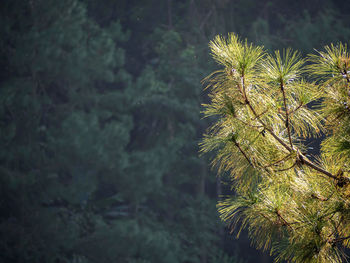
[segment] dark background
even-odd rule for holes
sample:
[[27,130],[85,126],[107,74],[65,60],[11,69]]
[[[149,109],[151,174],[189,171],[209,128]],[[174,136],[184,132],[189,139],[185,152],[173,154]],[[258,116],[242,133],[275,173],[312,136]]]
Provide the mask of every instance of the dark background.
[[259,0],[146,0],[1,0],[0,6],[0,263],[64,262],[71,263],[159,263],[210,263],[271,262],[272,258],[252,248],[245,232],[238,240],[229,234],[220,221],[215,206],[219,195],[230,194],[230,181],[224,176],[217,179],[215,169],[210,169],[210,155],[199,157],[198,144],[210,120],[201,117],[201,103],[208,102],[207,91],[203,91],[200,81],[211,72],[219,68],[210,57],[208,43],[215,35],[233,32],[271,51],[288,47],[299,50],[305,55],[333,42],[350,42],[350,2],[323,0]]

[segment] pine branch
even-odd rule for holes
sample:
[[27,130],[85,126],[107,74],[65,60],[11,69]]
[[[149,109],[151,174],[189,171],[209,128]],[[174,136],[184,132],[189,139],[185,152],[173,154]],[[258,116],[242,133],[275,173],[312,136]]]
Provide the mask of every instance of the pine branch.
[[289,114],[290,116],[298,110],[304,106],[306,106],[302,103],[300,103],[297,107],[289,112]]
[[[295,150],[287,144],[273,132],[273,130],[268,127],[267,126],[261,119],[253,107],[246,93],[244,77],[244,75],[242,75],[241,80],[242,88],[239,89],[241,90],[246,104],[252,112],[257,120],[259,121],[266,131],[268,131],[284,148],[290,152],[292,152]],[[318,166],[311,161],[307,159],[304,155],[300,153],[298,149],[296,149],[299,154],[300,163],[305,165],[329,177],[338,181],[341,179],[337,177],[331,173],[324,169]],[[350,182],[350,179],[346,178],[345,178],[347,182]]]
[[[299,54],[288,49],[282,52],[276,51],[274,55],[266,55],[262,49],[242,42],[234,35],[230,35],[228,40],[218,37],[210,43],[214,59],[225,67],[221,75],[210,75],[210,85],[212,89],[212,104],[207,107],[206,116],[220,115],[221,119],[213,126],[211,143],[204,144],[206,151],[224,147],[215,160],[226,170],[230,170],[232,175],[247,173],[252,173],[237,179],[236,189],[242,200],[256,200],[252,203],[240,202],[226,203],[223,210],[219,202],[219,211],[223,220],[237,224],[241,222],[241,229],[248,226],[248,230],[258,248],[271,248],[271,253],[279,252],[277,260],[287,260],[295,262],[330,262],[339,263],[344,256],[335,244],[344,242],[343,246],[348,246],[349,233],[348,214],[347,202],[349,197],[350,178],[342,173],[342,168],[347,170],[349,148],[336,141],[343,136],[348,136],[349,125],[343,121],[349,119],[347,104],[350,95],[349,56],[344,45],[326,47],[326,52],[319,52],[319,56],[311,56],[312,65],[307,66],[308,72],[319,76],[320,84],[315,84],[302,79],[303,68],[306,61]],[[324,152],[319,163],[307,158],[295,138],[318,133],[328,127],[334,136],[324,141]],[[277,232],[286,238],[286,246],[272,242]],[[247,165],[245,161],[239,163],[232,156],[232,151],[237,152],[254,170],[247,170]],[[325,108],[303,107],[318,99]],[[247,185],[246,180],[257,174],[264,179]],[[239,134],[239,143],[236,137],[232,137],[233,145],[226,145],[232,130]],[[260,200],[254,194],[258,189],[265,197]],[[332,117],[342,114],[332,124]],[[322,120],[328,121],[324,128]],[[339,230],[340,225],[345,229]],[[219,145],[220,140],[224,145]]]
[[[257,120],[259,121],[266,131],[268,131],[284,148],[290,152],[294,152],[294,149],[287,144],[273,132],[273,130],[268,127],[267,126],[261,119],[251,104],[249,99],[246,93],[244,83],[244,76],[242,76],[242,80],[241,82],[243,87],[242,90],[245,100],[245,102],[254,115]],[[297,150],[301,164],[304,164],[309,167],[329,177],[338,181],[343,180],[344,180],[349,183],[350,183],[350,179],[348,178],[342,177],[344,178],[339,178],[334,175],[328,171],[318,166],[311,161],[307,159],[307,157],[300,153],[298,148],[295,150]]]
[[294,149],[291,137],[290,125],[289,120],[289,114],[286,100],[286,96],[283,84],[283,81],[281,81],[280,88],[282,92],[283,96],[283,97],[285,112],[286,119],[285,123],[287,130],[289,140],[292,151]]
[[233,138],[233,141],[234,143],[241,153],[245,158],[251,166],[255,168],[255,167],[248,157],[247,155],[243,150],[238,142]]
[[279,172],[281,172],[289,170],[293,168],[297,165],[298,162],[296,160],[293,164],[292,166],[291,164],[291,166],[287,168],[274,170],[274,171]]
[[345,236],[347,237],[334,238],[329,240],[329,243],[335,244],[336,243],[343,242],[345,240],[350,239],[350,236]]
[[313,194],[311,194],[311,197],[317,199],[321,201],[327,201],[330,199],[328,198],[327,198]]
[[290,229],[294,231],[294,230],[290,223],[289,224],[281,214],[279,210],[276,209],[276,213],[279,219],[282,220],[282,221],[284,224],[285,225],[290,228]]
[[292,156],[292,153],[291,153],[287,155],[281,159],[274,162],[265,166],[266,168],[277,165],[279,163],[283,162]]
[[259,125],[253,125],[244,121],[239,118],[236,118],[237,120],[241,122],[245,125],[253,128],[265,128],[263,126]]

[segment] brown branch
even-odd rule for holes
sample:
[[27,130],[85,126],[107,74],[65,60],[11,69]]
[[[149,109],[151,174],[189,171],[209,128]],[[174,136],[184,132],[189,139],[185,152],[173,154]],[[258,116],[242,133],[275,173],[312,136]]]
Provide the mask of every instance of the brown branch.
[[321,197],[313,193],[312,192],[311,197],[317,199],[321,201],[328,201],[329,199],[330,198]]
[[247,155],[243,150],[238,142],[234,139],[233,140],[233,141],[236,146],[248,162],[251,166],[255,168],[255,167],[251,161],[248,157]]
[[[303,161],[302,164],[304,164],[317,171],[324,174],[325,175],[338,181],[340,180],[342,180],[331,173],[324,169],[316,165],[307,159],[303,159],[307,157],[304,157],[301,153],[300,156],[301,156]],[[346,181],[350,181],[347,177],[346,180]]]
[[295,168],[295,164],[296,166],[298,162],[296,160],[293,165],[287,168],[275,170],[273,171],[280,172],[281,172],[289,170],[293,168],[294,166]]
[[265,128],[270,134],[272,136],[287,150],[290,152],[291,152],[294,150],[286,143],[273,132],[272,129],[268,128]]
[[294,109],[291,111],[289,111],[289,115],[292,115],[293,114],[298,110],[304,106],[306,106],[302,103],[300,103],[299,106],[298,106]]
[[261,126],[250,124],[238,118],[235,118],[244,124],[245,125],[249,126],[253,128],[263,128],[265,127]]
[[251,120],[257,120],[255,119],[259,118],[267,112],[269,111],[267,110],[264,111],[257,116],[253,119]]
[[255,110],[252,106],[247,96],[245,89],[244,75],[243,74],[241,78],[242,88],[239,86],[240,91],[241,91],[244,98],[244,100],[246,104],[252,112],[258,121],[264,126],[265,130],[269,132],[274,138],[290,152],[294,151],[293,150],[292,148],[288,146],[285,142],[276,135],[274,133],[271,129],[267,127],[267,126],[261,119]]
[[[244,78],[244,74],[242,74],[241,81],[241,83],[242,87],[239,86],[239,88],[242,93],[244,100],[246,104],[255,116],[260,123],[264,126],[265,130],[269,132],[271,136],[277,140],[284,148],[290,152],[294,152],[294,149],[286,143],[274,133],[272,129],[268,127],[267,126],[260,118],[253,107],[252,106],[246,93],[245,86]],[[349,183],[350,183],[350,179],[345,177],[339,178],[334,175],[326,170],[318,166],[312,162],[305,156],[303,154],[299,153],[298,149],[297,149],[299,161],[300,164],[303,164],[325,175],[338,181],[344,180]]]
[[290,145],[292,149],[294,148],[293,145],[291,137],[290,124],[289,119],[289,115],[287,105],[286,96],[283,84],[283,82],[281,82],[280,86],[283,96],[284,105],[285,111],[286,120],[285,123],[287,130],[289,141]]
[[333,243],[333,239],[335,238],[331,238],[331,236],[338,235],[339,232],[338,229],[343,219],[342,217],[341,220],[338,221],[337,224],[333,221],[332,218],[333,217],[335,213],[334,213],[331,218],[328,220],[332,220],[332,221],[332,223],[334,226],[334,231],[329,235],[328,236],[327,242],[329,243]]
[[294,231],[293,227],[291,225],[296,223],[297,222],[289,223],[283,218],[278,210],[276,212],[277,216],[282,223],[278,222],[278,223],[273,220],[262,213],[257,213],[261,216],[267,220],[275,224],[276,224],[289,227],[292,231]]
[[[303,154],[299,153],[300,163],[305,165],[327,176],[336,180],[340,181],[341,179],[336,177],[336,176],[324,169],[318,166],[309,160]],[[290,152],[294,151],[293,150],[292,148],[281,139],[269,128],[268,129],[265,125],[265,130],[269,132],[284,148]],[[343,181],[344,180],[350,182],[350,179],[344,177]]]
[[282,220],[283,224],[290,228],[292,230],[294,230],[290,223],[288,223],[280,213],[279,210],[276,209],[276,213],[279,219]]
[[267,168],[278,164],[279,163],[284,161],[290,157],[291,157],[292,154],[291,153],[287,155],[281,159],[265,166]]
[[336,243],[341,242],[345,240],[350,239],[350,236],[345,237],[335,238],[329,240],[329,242],[333,244]]

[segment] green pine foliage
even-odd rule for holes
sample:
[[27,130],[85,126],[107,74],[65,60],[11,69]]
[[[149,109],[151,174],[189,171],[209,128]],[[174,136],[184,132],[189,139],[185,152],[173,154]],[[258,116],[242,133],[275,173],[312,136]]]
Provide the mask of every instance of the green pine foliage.
[[[267,250],[275,257],[275,262],[341,262],[346,259],[344,249],[349,247],[350,232],[349,201],[350,180],[349,171],[349,129],[350,59],[347,46],[342,44],[326,46],[324,50],[303,59],[298,52],[288,49],[269,54],[263,48],[241,40],[234,34],[229,34],[227,38],[219,36],[209,43],[213,57],[223,68],[212,73],[204,81],[210,90],[210,103],[204,105],[204,116],[217,116],[217,121],[210,127],[201,144],[201,152],[215,151],[213,165],[217,165],[220,173],[225,172],[230,174],[235,195],[226,197],[218,203],[218,209],[222,219],[239,235],[243,229],[247,229],[253,244],[259,249]],[[305,138],[313,138],[324,132],[328,136],[323,142],[320,156],[309,156]]]

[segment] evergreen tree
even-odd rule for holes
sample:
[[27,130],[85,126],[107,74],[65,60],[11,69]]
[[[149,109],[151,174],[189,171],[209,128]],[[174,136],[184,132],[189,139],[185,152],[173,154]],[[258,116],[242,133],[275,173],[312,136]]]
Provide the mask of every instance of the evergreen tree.
[[[267,54],[262,47],[250,44],[246,41],[240,41],[236,35],[230,34],[227,39],[217,36],[210,44],[213,57],[224,68],[209,75],[205,80],[211,90],[211,102],[205,106],[205,116],[218,116],[217,122],[213,124],[202,142],[202,151],[206,152],[215,150],[216,154],[213,163],[218,165],[220,172],[229,172],[236,195],[227,197],[217,204],[222,219],[233,229],[238,225],[238,236],[243,229],[247,228],[253,244],[260,249],[269,250],[271,254],[276,256],[276,263],[285,260],[293,262],[342,262],[346,257],[344,249],[349,247],[350,232],[349,217],[349,189],[350,185],[349,166],[349,120],[350,58],[346,45],[341,44],[326,46],[325,50],[309,56],[307,60],[300,57],[299,53],[288,49],[271,54]],[[328,137],[322,144],[321,155],[316,157],[308,155],[305,139],[319,135],[324,131]]]
[[[131,117],[125,106],[128,98],[125,92],[129,84],[129,76],[123,69],[124,51],[115,47],[127,37],[116,22],[109,29],[103,30],[86,16],[86,8],[80,2],[73,0],[58,1],[4,1],[1,11],[1,55],[6,73],[1,75],[0,151],[1,191],[0,246],[2,262],[83,262],[87,260],[87,255],[77,249],[82,241],[99,229],[99,225],[107,225],[104,215],[109,208],[105,203],[120,202],[121,197],[116,195],[116,184],[112,184],[112,190],[102,191],[109,179],[106,175],[115,174],[118,179],[124,172],[128,157],[125,151],[132,125]],[[119,88],[101,88],[111,85]]]
[[[177,31],[155,29],[151,39],[158,44],[148,52],[153,52],[153,62],[145,65],[138,60],[139,75],[131,77],[125,69],[125,44],[130,34],[125,34],[115,17],[99,25],[90,17],[84,4],[77,0],[40,1],[5,1],[1,17],[1,57],[6,73],[1,72],[0,152],[1,184],[0,251],[1,262],[206,262],[239,262],[222,251],[217,233],[219,225],[215,211],[215,201],[205,194],[205,177],[192,175],[195,171],[208,169],[197,155],[198,121],[200,72],[196,70],[195,49],[185,43]],[[181,77],[192,70],[192,74]]]

